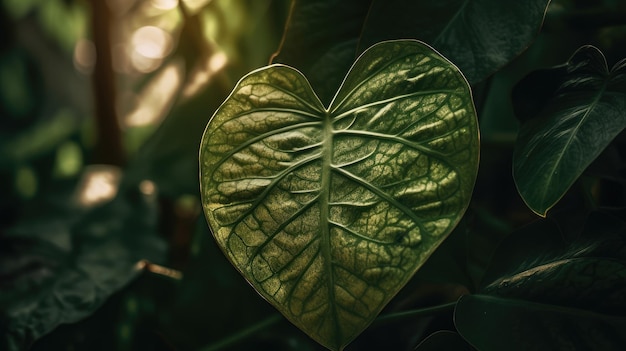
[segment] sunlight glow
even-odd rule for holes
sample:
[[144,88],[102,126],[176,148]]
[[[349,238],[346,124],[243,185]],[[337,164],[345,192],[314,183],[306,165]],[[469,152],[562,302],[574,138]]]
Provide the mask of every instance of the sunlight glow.
[[151,2],[152,6],[160,10],[170,10],[176,8],[178,5],[178,0],[152,0]]
[[176,95],[176,93],[182,82],[182,77],[183,73],[182,64],[171,63],[160,72],[140,94],[138,98],[139,103],[137,107],[126,116],[123,123],[127,127],[133,127],[144,126],[159,123],[167,113]]
[[190,76],[191,76],[187,85],[182,93],[184,97],[190,97],[196,94],[203,87],[207,84],[214,74],[218,72],[225,67],[228,61],[227,55],[223,52],[217,52],[209,58],[205,66],[195,70]]
[[156,185],[153,181],[148,180],[144,180],[140,182],[139,186],[140,192],[147,196],[151,196],[155,194],[157,190]]
[[132,40],[132,44],[135,51],[146,58],[157,59],[163,58],[171,52],[173,44],[171,35],[158,27],[152,26],[145,26],[138,29],[133,33]]
[[86,207],[91,207],[109,201],[115,197],[117,193],[121,176],[121,172],[119,168],[113,166],[103,165],[93,165],[86,168],[78,188],[77,199],[79,204]]
[[213,0],[181,0],[191,15],[195,14],[201,9],[210,3]]
[[135,5],[136,1],[137,0],[106,0],[107,5],[112,12],[115,16],[121,16],[125,14]]
[[154,71],[159,68],[163,60],[164,59],[156,59],[148,58],[138,53],[137,51],[133,50],[130,55],[130,62],[132,63],[132,67],[137,71],[141,73],[149,73]]
[[220,70],[226,65],[227,61],[227,57],[225,53],[223,52],[218,52],[213,55],[209,60],[209,67],[210,71],[215,72],[219,71]]
[[84,74],[89,74],[92,72],[96,62],[96,51],[95,46],[92,41],[83,38],[78,40],[74,48],[73,59],[74,65],[76,69],[80,72]]

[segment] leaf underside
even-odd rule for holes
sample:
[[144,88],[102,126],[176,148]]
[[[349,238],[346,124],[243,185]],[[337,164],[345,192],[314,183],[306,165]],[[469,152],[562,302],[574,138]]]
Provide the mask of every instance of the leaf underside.
[[200,149],[201,188],[205,213],[215,238],[233,264],[265,299],[271,303],[293,323],[323,345],[334,350],[340,350],[370,324],[384,306],[410,278],[457,224],[469,202],[478,166],[478,133],[476,117],[468,84],[456,67],[425,44],[411,39],[379,43],[367,50],[354,64],[329,107],[323,106],[302,74],[286,65],[273,65],[257,70],[244,77],[207,125]]

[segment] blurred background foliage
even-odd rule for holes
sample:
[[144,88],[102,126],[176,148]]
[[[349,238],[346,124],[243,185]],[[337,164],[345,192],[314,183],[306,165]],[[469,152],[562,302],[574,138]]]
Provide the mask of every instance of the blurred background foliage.
[[[275,317],[275,311],[251,289],[220,253],[208,231],[199,204],[197,158],[199,141],[206,123],[240,77],[251,70],[267,64],[280,43],[291,0],[0,0],[0,336],[0,348],[21,349],[31,344],[34,350],[317,350],[321,348],[288,323]],[[482,133],[481,167],[472,205],[462,223],[388,308],[386,312],[429,306],[454,301],[462,294],[475,291],[499,242],[517,227],[536,218],[516,194],[511,173],[511,156],[518,127],[510,102],[510,90],[529,71],[562,63],[581,45],[592,44],[602,49],[610,65],[626,55],[626,7],[621,0],[556,0],[551,2],[541,34],[527,51],[485,81],[473,87]],[[414,344],[436,330],[451,328],[449,314],[402,323],[401,327],[375,324],[352,344],[349,349],[401,349]],[[254,336],[230,345],[228,336],[255,331]],[[561,209],[581,200],[575,196],[560,203]],[[577,224],[565,219],[557,224],[574,228]],[[273,326],[247,331],[250,325]],[[604,184],[606,193],[611,195],[611,184]]]

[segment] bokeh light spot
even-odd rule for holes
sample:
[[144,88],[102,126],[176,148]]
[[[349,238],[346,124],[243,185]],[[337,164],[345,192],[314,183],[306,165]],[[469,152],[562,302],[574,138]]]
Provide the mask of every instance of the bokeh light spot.
[[36,194],[38,189],[38,181],[37,176],[35,172],[32,167],[27,166],[23,166],[18,169],[15,173],[15,187],[18,193],[22,198],[27,199],[33,198]]
[[78,188],[77,198],[79,204],[86,207],[90,207],[107,202],[114,198],[117,193],[121,176],[121,172],[119,168],[113,166],[103,165],[94,165],[86,168]]
[[151,2],[152,6],[160,10],[170,10],[176,8],[178,5],[178,0],[152,0]]
[[136,30],[133,34],[131,41],[135,51],[146,58],[157,59],[161,59],[169,54],[172,49],[172,38],[170,34],[158,27],[152,26],[145,26]]
[[83,164],[82,151],[80,147],[76,142],[70,141],[66,141],[59,146],[56,151],[56,155],[55,168],[54,172],[57,177],[70,177],[78,174]]
[[96,51],[95,46],[92,41],[83,38],[78,40],[74,48],[73,59],[75,68],[80,72],[85,74],[89,74],[92,72],[96,62]]

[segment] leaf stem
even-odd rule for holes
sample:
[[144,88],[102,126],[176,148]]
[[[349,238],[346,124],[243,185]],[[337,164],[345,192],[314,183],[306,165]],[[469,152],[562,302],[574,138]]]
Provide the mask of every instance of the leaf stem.
[[283,319],[282,315],[278,314],[275,314],[255,324],[230,335],[225,338],[218,341],[201,349],[200,351],[216,351],[235,344],[251,336],[260,331],[277,323]]
[[[283,316],[279,314],[275,314],[257,323],[228,336],[212,344],[200,349],[200,351],[217,351],[236,344],[266,328],[270,327],[278,323],[279,321],[284,320]],[[400,321],[417,317],[421,317],[430,316],[445,312],[452,312],[457,302],[454,302],[418,309],[388,314],[380,316],[374,320],[371,327],[377,327],[386,324]]]
[[180,281],[183,277],[183,273],[177,270],[156,264],[150,262],[146,260],[140,260],[136,265],[137,269],[171,279]]
[[455,308],[457,301],[448,303],[424,308],[405,311],[394,313],[387,314],[380,316],[373,322],[372,326],[379,326],[390,323],[400,321],[417,317],[421,317],[430,316],[438,314],[445,312],[452,312]]

